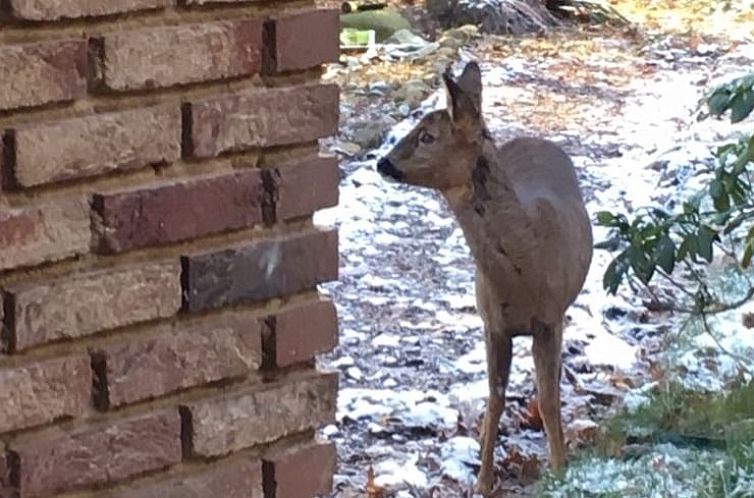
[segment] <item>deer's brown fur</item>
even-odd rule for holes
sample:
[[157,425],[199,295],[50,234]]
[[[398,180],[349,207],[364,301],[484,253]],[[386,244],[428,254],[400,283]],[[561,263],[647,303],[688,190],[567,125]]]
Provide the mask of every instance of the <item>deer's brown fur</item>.
[[477,487],[479,493],[490,494],[494,479],[493,456],[499,421],[504,406],[512,353],[512,337],[519,335],[532,335],[539,405],[548,440],[550,466],[558,470],[565,465],[566,455],[560,410],[560,388],[562,330],[564,315],[582,288],[592,258],[592,230],[572,162],[558,146],[548,141],[534,138],[517,138],[497,147],[485,126],[481,113],[481,75],[478,64],[468,63],[459,79],[455,81],[447,71],[444,76],[448,97],[448,109],[431,112],[377,164],[383,175],[408,184],[437,189],[442,192],[461,227],[476,264],[476,295],[479,311],[485,326],[489,388],[489,398],[481,433],[482,462]]

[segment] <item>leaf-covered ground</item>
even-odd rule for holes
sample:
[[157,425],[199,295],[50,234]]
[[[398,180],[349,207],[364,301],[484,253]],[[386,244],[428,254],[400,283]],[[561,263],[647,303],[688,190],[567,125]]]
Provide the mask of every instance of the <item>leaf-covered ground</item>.
[[[361,62],[355,56],[347,67],[331,67],[325,76],[342,84],[342,132],[328,147],[344,156],[340,206],[318,214],[316,222],[340,228],[341,280],[325,287],[339,308],[342,344],[321,363],[342,373],[337,422],[321,433],[338,444],[340,461],[334,496],[468,496],[478,465],[478,432],[486,396],[484,347],[473,295],[473,264],[458,227],[437,193],[383,182],[374,170],[374,161],[426,110],[444,105],[443,92],[436,92],[438,61],[431,56],[419,62]],[[461,61],[473,58],[482,61],[485,85],[484,112],[493,134],[501,141],[516,135],[537,135],[558,142],[574,159],[591,214],[604,209],[631,210],[651,203],[671,206],[699,186],[712,145],[747,129],[747,125],[696,121],[694,110],[704,90],[718,78],[741,73],[754,63],[751,10],[744,8],[710,14],[699,2],[619,0],[611,3],[637,25],[619,29],[581,27],[539,38],[480,37],[451,55]],[[602,274],[611,257],[597,251],[585,289],[569,313],[564,346],[564,421],[572,454],[589,451],[598,428],[622,406],[639,407],[657,386],[671,381],[692,389],[721,390],[743,375],[740,363],[721,353],[715,341],[680,317],[650,312],[641,297],[623,288],[616,297],[607,297],[602,289]],[[623,446],[613,451],[615,459],[576,459],[565,482],[548,477],[540,481],[547,447],[535,407],[529,339],[516,339],[514,364],[497,452],[500,496],[646,496],[696,496],[692,476],[700,474],[693,465],[711,461],[707,454],[671,446],[646,446],[641,456],[627,462]],[[716,328],[727,351],[753,359],[754,336],[742,326],[741,310],[719,317]],[[374,150],[352,142],[365,136],[371,139]],[[597,241],[606,234],[595,228]]]

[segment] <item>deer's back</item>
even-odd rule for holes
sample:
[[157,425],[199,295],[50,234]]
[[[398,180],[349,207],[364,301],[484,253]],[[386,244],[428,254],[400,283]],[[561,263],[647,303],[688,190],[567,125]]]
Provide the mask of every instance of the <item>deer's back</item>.
[[559,146],[547,140],[526,137],[513,139],[507,142],[498,149],[499,162],[505,170],[508,177],[512,182],[521,201],[527,205],[539,198],[547,198],[555,204],[560,204],[564,202],[575,202],[583,206],[583,200],[572,161]]
[[528,268],[524,268],[521,278],[526,280],[528,291],[508,288],[502,292],[515,294],[539,310],[532,311],[544,319],[551,319],[561,313],[575,300],[583,285],[592,257],[592,234],[589,216],[586,210],[573,163],[563,150],[552,142],[535,138],[518,138],[503,144],[498,150],[498,167],[502,167],[520,201],[528,212],[534,234],[528,249]]

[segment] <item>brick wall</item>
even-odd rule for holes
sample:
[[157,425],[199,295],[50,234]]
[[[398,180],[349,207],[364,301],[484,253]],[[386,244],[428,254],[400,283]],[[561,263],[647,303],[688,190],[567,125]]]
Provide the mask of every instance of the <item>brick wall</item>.
[[329,491],[335,463],[334,447],[316,440],[314,430],[334,418],[337,378],[315,370],[314,356],[332,348],[338,339],[335,306],[317,294],[317,284],[338,278],[337,233],[311,224],[313,211],[337,204],[338,170],[334,158],[319,155],[318,139],[335,133],[338,120],[338,88],[320,83],[321,64],[337,59],[337,12],[317,10],[311,1],[167,0],[1,0],[0,5],[0,447],[0,498],[93,497],[115,498],[200,497],[306,498]]

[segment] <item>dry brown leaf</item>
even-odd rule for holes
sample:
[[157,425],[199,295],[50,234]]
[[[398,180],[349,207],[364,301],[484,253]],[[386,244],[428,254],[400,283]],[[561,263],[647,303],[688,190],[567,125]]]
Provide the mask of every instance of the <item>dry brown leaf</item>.
[[593,442],[596,438],[599,432],[599,426],[594,421],[586,419],[580,419],[574,421],[569,425],[565,435],[567,441],[575,446],[579,446]]
[[367,495],[371,498],[383,498],[385,494],[385,488],[376,485],[375,481],[374,468],[370,465],[367,472],[367,476],[366,491]]
[[648,371],[650,378],[654,381],[662,381],[665,377],[665,373],[658,363],[654,362],[650,362],[649,370]]
[[540,461],[536,454],[523,454],[517,446],[511,446],[507,449],[507,453],[503,463],[506,469],[522,478],[531,479],[535,479],[539,477],[540,471]]
[[538,402],[536,397],[532,397],[529,401],[526,411],[524,415],[524,421],[525,425],[533,429],[542,431],[543,427],[543,423],[540,412]]
[[704,42],[703,41],[702,37],[697,33],[693,31],[689,37],[688,44],[689,49],[694,52],[696,51],[700,43]]
[[619,388],[628,390],[636,387],[632,379],[619,372],[615,372],[611,378],[611,382],[614,386]]

